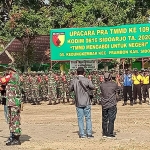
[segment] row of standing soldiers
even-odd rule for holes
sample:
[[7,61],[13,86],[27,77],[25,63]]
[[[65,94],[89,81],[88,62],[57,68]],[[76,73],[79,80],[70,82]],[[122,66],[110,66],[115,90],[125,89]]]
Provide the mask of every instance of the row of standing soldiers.
[[[38,72],[24,73],[20,75],[20,83],[22,91],[22,95],[24,102],[30,102],[34,105],[40,104],[40,101],[48,101],[49,103],[48,102],[49,105],[56,104],[61,103],[59,102],[74,104],[74,93],[70,93],[69,90],[69,86],[71,81],[76,77],[76,73],[75,71],[71,71],[66,74],[65,73],[61,74],[60,72],[49,71],[48,73],[40,72]],[[99,85],[102,81],[103,83],[103,76],[104,72],[99,72],[95,70],[86,74],[86,77],[90,79],[95,86],[95,90],[93,92],[94,97],[92,100],[92,104],[100,104],[100,94]]]

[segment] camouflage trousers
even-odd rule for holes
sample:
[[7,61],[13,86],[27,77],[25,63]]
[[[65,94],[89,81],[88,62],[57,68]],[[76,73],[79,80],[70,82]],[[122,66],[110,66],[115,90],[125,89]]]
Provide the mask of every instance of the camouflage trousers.
[[56,101],[57,97],[56,99],[56,91],[54,87],[48,87],[48,95],[47,96],[49,100]]
[[96,90],[93,90],[93,97],[92,102],[93,104],[101,102],[100,101],[100,92],[97,88]]
[[8,110],[8,117],[9,129],[11,133],[15,133],[13,134],[17,136],[20,135],[21,135],[20,120],[20,107],[15,106],[17,107],[10,107],[9,105]]

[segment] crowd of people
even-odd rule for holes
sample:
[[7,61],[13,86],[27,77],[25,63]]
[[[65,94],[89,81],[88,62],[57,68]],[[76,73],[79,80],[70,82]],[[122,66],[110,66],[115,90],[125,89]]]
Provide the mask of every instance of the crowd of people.
[[[82,138],[86,137],[83,132],[83,117],[85,114],[88,129],[87,130],[88,136],[89,138],[93,137],[91,133],[91,121],[87,119],[90,118],[91,104],[93,105],[98,104],[102,105],[102,112],[103,118],[102,122],[103,132],[103,136],[113,137],[114,122],[116,117],[117,109],[117,100],[124,100],[123,106],[127,105],[127,100],[130,100],[130,105],[132,106],[137,103],[137,100],[139,100],[139,104],[146,103],[149,96],[150,78],[149,71],[146,69],[139,71],[136,68],[132,71],[126,68],[123,72],[119,72],[114,70],[106,71],[102,71],[94,70],[90,72],[86,72],[84,68],[80,67],[76,70],[72,70],[67,74],[59,72],[55,72],[51,70],[45,73],[41,72],[20,73],[12,67],[8,67],[5,72],[5,74],[0,78],[1,88],[0,86],[2,104],[4,105],[5,115],[7,121],[9,125],[10,132],[10,136],[7,141],[5,145],[21,145],[19,138],[21,134],[20,121],[20,112],[22,109],[22,103],[32,102],[30,103],[37,106],[42,101],[48,101],[48,105],[57,104],[62,101],[63,103],[70,102],[70,98],[72,100],[70,104],[75,104],[77,111],[80,136]],[[88,93],[88,97],[89,98],[85,97],[85,93]],[[107,134],[108,130],[110,130],[109,136]],[[108,125],[110,129],[105,129]],[[107,125],[109,119],[111,122]],[[112,117],[108,118],[110,114]],[[80,81],[82,78],[82,82]]]
[[[19,82],[20,94],[24,103],[30,103],[33,105],[39,105],[41,101],[48,101],[48,105],[54,105],[60,103],[60,102],[74,104],[74,93],[70,93],[69,91],[69,87],[70,83],[77,75],[77,74],[76,70],[71,70],[66,74],[67,73],[62,73],[59,71],[55,71],[51,70],[51,71],[44,73],[46,72],[30,72],[20,73],[19,76]],[[124,99],[124,106],[127,105],[127,100],[130,100],[130,105],[136,104],[137,102],[137,95],[139,99],[139,103],[142,104],[142,97],[145,104],[146,100],[146,99],[149,95],[148,88],[149,90],[149,71],[146,69],[141,69],[143,70],[139,71],[136,69],[132,70],[126,69],[123,71],[115,71],[114,69],[110,69],[112,70],[108,71],[112,76],[112,80],[116,82],[118,80],[121,85],[122,89],[118,90],[118,100]],[[101,92],[99,87],[100,83],[104,82],[104,75],[105,71],[94,70],[92,71],[86,72],[85,75],[89,80],[91,80],[95,87],[94,91],[93,92],[92,105],[99,104],[101,104]],[[2,84],[4,90],[5,88],[5,84],[6,83]],[[2,91],[2,97],[5,92],[5,91]],[[6,71],[4,75],[8,75]]]

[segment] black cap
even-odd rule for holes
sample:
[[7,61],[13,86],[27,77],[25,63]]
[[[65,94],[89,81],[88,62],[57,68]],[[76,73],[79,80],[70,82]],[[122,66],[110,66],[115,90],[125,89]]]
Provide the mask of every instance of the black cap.
[[83,67],[78,67],[77,72],[84,72],[85,71]]

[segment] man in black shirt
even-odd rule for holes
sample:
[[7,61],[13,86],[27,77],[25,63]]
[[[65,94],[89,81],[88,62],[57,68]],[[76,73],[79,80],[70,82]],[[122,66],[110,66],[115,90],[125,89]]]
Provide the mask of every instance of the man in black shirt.
[[102,123],[103,137],[107,137],[111,138],[116,136],[113,134],[114,128],[114,122],[116,118],[117,111],[117,107],[116,92],[117,91],[119,87],[118,88],[119,82],[118,84],[110,79],[112,79],[112,78],[110,74],[105,72],[104,77],[105,82],[104,82],[100,85],[100,89],[102,94],[101,105],[102,103]]

